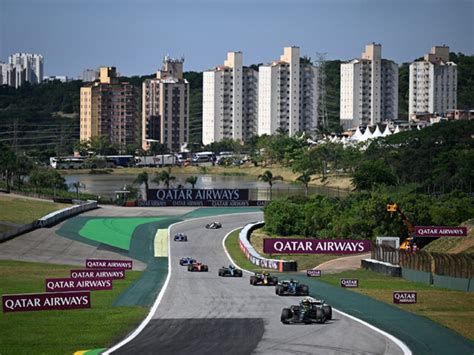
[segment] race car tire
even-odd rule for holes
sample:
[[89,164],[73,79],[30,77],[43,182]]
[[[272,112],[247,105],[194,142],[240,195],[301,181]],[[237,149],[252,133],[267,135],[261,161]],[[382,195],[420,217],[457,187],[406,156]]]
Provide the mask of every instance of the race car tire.
[[243,274],[242,270],[236,270],[235,272],[235,276],[238,277],[242,277],[243,275]]
[[225,273],[226,272],[222,269],[219,269],[218,272],[218,276],[222,276],[223,277]]
[[269,284],[276,284],[274,285],[278,284],[278,278],[276,277],[272,277],[270,281],[269,279]]
[[324,312],[321,308],[317,308],[319,309],[316,309],[316,320],[320,323],[322,324],[325,323],[326,319]]
[[290,324],[289,319],[291,319],[293,315],[291,309],[287,308],[284,308],[282,311],[281,318],[281,322],[284,324]]
[[203,266],[202,267],[202,271],[204,272],[208,272],[208,267],[209,266],[205,265]]
[[282,295],[283,291],[283,287],[281,285],[277,285],[275,288],[275,293],[278,295]]
[[194,270],[194,269],[190,264],[188,267],[188,271],[189,271],[193,272]]
[[322,309],[324,313],[325,318],[328,320],[332,320],[332,307],[330,306],[323,306]]
[[306,285],[301,285],[301,287],[299,291],[300,295],[303,296],[308,296],[309,294],[309,287]]
[[253,276],[251,276],[250,279],[250,284],[252,285],[256,285],[257,283],[257,277]]

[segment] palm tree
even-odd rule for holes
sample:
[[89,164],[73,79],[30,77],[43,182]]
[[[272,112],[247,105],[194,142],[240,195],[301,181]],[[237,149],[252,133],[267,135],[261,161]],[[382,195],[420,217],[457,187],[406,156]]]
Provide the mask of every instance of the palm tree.
[[191,185],[192,185],[192,189],[194,189],[196,184],[198,180],[198,177],[196,176],[191,176],[187,178],[186,178],[185,182]]
[[156,173],[154,178],[155,179],[151,180],[159,185],[162,181],[168,190],[170,185],[170,181],[177,179],[175,178],[177,177],[172,176],[170,172],[170,169],[167,170],[169,171],[162,171],[158,173]]
[[308,193],[308,185],[311,180],[311,175],[309,171],[305,171],[303,174],[298,177],[297,177],[296,181],[302,183],[305,187],[305,194],[307,197]]
[[270,170],[266,170],[264,173],[258,176],[258,179],[269,184],[270,190],[270,201],[272,198],[272,188],[274,183],[279,180],[279,181],[283,181],[283,178],[280,176],[273,176],[273,175]]
[[147,172],[146,171],[142,171],[144,172],[139,173],[133,183],[138,185],[145,184],[145,187],[147,191],[149,188],[149,176]]
[[86,188],[85,184],[84,184],[79,181],[73,182],[70,186],[76,190],[76,198],[79,199],[79,189],[83,188],[84,189]]

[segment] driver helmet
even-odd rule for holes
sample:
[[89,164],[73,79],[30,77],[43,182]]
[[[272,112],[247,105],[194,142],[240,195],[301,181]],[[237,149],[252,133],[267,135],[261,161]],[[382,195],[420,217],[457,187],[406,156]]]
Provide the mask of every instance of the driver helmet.
[[267,271],[263,271],[262,275],[267,276],[269,275],[269,272]]
[[310,297],[305,297],[304,299],[303,297],[302,303],[305,304],[310,304],[312,300],[311,299]]

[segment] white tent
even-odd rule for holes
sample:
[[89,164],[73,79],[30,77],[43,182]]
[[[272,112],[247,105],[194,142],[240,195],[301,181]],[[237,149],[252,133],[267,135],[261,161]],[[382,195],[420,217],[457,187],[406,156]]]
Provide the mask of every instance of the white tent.
[[383,138],[384,137],[391,135],[392,133],[389,128],[389,125],[387,124],[383,133],[382,134]]
[[394,132],[392,133],[395,134],[402,132],[401,131],[398,125],[397,125]]
[[372,138],[378,138],[383,136],[382,132],[380,130],[378,125],[376,125],[376,128],[372,135]]
[[362,134],[360,130],[360,127],[358,126],[355,132],[351,137],[350,140],[355,141],[360,141],[362,138]]
[[361,139],[361,141],[365,141],[372,138],[372,134],[369,127],[368,125]]

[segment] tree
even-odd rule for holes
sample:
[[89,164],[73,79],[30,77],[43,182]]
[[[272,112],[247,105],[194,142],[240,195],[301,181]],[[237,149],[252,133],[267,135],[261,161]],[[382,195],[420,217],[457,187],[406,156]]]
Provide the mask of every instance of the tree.
[[196,176],[191,176],[187,178],[186,178],[185,182],[191,185],[192,187],[192,189],[194,189],[196,184],[198,180],[198,177]]
[[162,181],[166,188],[169,189],[171,181],[176,179],[176,177],[172,176],[169,168],[168,171],[162,171],[158,173],[155,174],[155,176],[152,181],[158,184],[159,185]]
[[149,188],[149,176],[147,172],[146,171],[142,171],[144,172],[139,173],[135,179],[134,182],[134,184],[138,184],[139,185],[143,184],[145,185],[145,189],[148,190]]
[[381,184],[389,186],[397,185],[398,179],[396,175],[392,171],[390,167],[381,160],[377,160],[373,161],[369,160],[361,163],[355,170],[352,176],[352,182],[357,190],[370,190],[376,185]]
[[258,176],[258,179],[269,184],[270,190],[270,201],[272,198],[272,190],[273,184],[277,181],[283,181],[283,178],[280,176],[273,176],[272,172],[270,170],[266,170],[264,173]]
[[302,183],[305,187],[305,194],[307,197],[308,193],[308,187],[309,183],[311,180],[311,175],[309,171],[306,171],[301,175],[297,177],[296,181]]
[[10,148],[10,147],[3,144],[0,147],[0,173],[4,178],[6,182],[6,188],[9,193],[10,191],[10,183],[16,167],[17,158],[14,152]]
[[76,190],[76,199],[79,199],[79,191],[82,187],[85,191],[86,185],[80,182],[81,181],[77,181],[69,185]]

